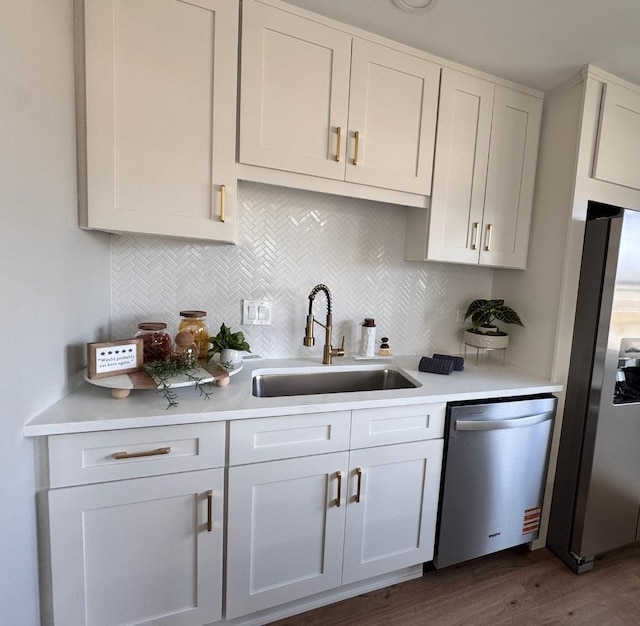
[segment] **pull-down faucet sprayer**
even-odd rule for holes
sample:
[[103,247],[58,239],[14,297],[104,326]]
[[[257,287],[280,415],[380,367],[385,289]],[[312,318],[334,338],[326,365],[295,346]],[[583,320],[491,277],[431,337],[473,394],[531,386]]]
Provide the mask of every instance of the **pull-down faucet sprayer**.
[[[332,305],[330,292],[327,286],[323,284],[318,284],[312,290],[309,295],[309,308],[306,320],[306,330],[303,344],[308,347],[315,346],[315,341],[313,333],[314,326],[314,322],[325,328],[325,343],[323,349],[323,364],[332,364],[332,357],[340,357],[344,356],[344,335],[342,339],[342,344],[340,348],[333,348],[331,344],[332,324]],[[327,308],[326,323],[323,324],[313,317],[313,304],[315,296],[320,290],[325,293],[327,301]]]

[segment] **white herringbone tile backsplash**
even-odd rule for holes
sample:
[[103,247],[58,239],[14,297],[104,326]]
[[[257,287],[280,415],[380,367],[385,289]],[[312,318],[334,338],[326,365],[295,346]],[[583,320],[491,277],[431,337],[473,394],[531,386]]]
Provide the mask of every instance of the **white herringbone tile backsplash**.
[[[112,241],[112,326],[114,339],[133,336],[140,321],[165,321],[173,333],[182,309],[206,309],[210,331],[214,334],[222,322],[244,332],[254,352],[272,358],[321,355],[323,333],[316,326],[316,348],[302,346],[309,291],[318,283],[325,283],[331,290],[333,303],[334,345],[343,334],[348,353],[357,348],[359,325],[366,316],[376,318],[377,337],[388,336],[393,354],[428,354],[433,351],[461,352],[460,324],[456,322],[456,310],[465,308],[471,299],[491,296],[493,270],[458,265],[404,262],[405,208],[397,206],[240,181],[239,186],[239,242],[237,246],[198,243],[143,236],[113,236]],[[273,302],[272,326],[241,326],[241,299],[265,299]],[[314,306],[319,319],[324,321],[325,298],[319,293]]]

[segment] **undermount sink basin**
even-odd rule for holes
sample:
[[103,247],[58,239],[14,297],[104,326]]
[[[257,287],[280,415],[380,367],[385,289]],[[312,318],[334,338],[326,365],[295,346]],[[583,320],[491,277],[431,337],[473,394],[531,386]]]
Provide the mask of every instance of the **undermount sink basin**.
[[255,397],[274,397],[373,391],[405,389],[417,388],[419,384],[400,371],[389,367],[384,368],[316,371],[310,372],[280,373],[267,373],[254,375],[252,383],[252,392]]

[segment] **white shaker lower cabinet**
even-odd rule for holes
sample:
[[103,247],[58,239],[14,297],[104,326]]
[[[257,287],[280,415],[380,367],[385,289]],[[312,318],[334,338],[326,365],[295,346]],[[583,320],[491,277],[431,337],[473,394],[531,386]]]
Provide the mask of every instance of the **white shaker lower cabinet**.
[[122,626],[135,624],[161,626],[203,626],[226,620],[235,623],[261,623],[420,576],[423,563],[433,558],[442,457],[445,403],[423,404],[276,416],[230,421],[54,435],[47,438],[47,466],[41,468],[40,519],[44,545],[49,547],[50,577],[43,566],[43,623],[47,626]]
[[541,97],[492,83],[482,78],[444,67],[442,72],[431,206],[428,212],[410,207],[408,215],[405,254],[406,260],[427,260],[524,269],[526,264],[542,107]]
[[342,584],[347,584],[416,564],[432,560],[433,555],[443,450],[443,439],[432,440],[352,451],[350,455],[349,483]]
[[341,452],[230,468],[228,485],[227,588],[226,618],[230,619],[279,605],[339,586],[341,582],[346,497],[345,492],[349,453]]
[[[49,501],[54,621],[59,626],[110,626],[130,624],[150,624],[168,626],[201,626],[221,619],[224,469],[217,469],[50,490]],[[209,518],[209,498],[213,499]]]
[[45,624],[59,626],[121,626],[133,624],[152,624],[156,626],[201,626],[220,620],[222,616],[224,502],[225,422],[55,435],[48,438],[47,490],[41,494],[42,515],[50,557],[51,580],[43,579],[43,587],[50,586],[51,606],[45,605]]
[[[233,619],[289,603],[315,594],[391,573],[432,560],[443,450],[444,403],[265,418],[230,423],[227,537],[226,619]],[[283,457],[303,455],[312,442],[316,455],[259,462],[279,452]],[[237,462],[250,464],[233,466]]]

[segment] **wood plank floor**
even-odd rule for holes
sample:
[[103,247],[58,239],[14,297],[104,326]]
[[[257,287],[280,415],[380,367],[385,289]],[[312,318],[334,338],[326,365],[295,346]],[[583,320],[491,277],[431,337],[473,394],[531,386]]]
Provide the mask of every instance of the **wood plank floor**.
[[598,559],[592,571],[579,575],[572,572],[546,548],[531,552],[524,546],[438,571],[427,571],[422,578],[407,582],[275,622],[273,626],[420,626],[548,625],[567,624],[594,626],[640,626],[640,545],[635,544],[605,555]]

